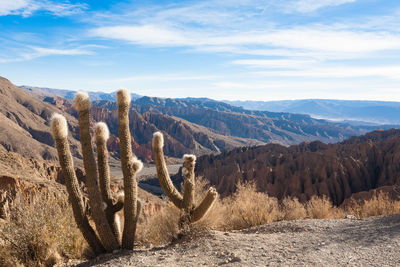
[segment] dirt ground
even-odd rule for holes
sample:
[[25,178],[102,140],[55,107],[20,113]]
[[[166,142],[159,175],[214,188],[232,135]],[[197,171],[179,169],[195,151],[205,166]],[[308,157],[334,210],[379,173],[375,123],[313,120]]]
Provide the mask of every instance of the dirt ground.
[[133,251],[118,251],[114,253],[100,256],[90,261],[81,263],[77,266],[202,266],[217,266],[221,265],[232,266],[400,266],[400,214],[387,216],[373,217],[361,220],[351,219],[330,220],[328,219],[316,220],[282,221],[239,231],[226,232],[212,231],[191,234],[165,247],[148,249],[137,249]]

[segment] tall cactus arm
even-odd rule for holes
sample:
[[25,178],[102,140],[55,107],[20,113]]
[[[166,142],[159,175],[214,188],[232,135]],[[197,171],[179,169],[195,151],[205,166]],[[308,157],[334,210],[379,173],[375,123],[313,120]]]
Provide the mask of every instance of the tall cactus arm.
[[89,111],[91,104],[88,95],[80,92],[76,94],[74,101],[74,105],[78,112],[78,119],[83,158],[84,168],[85,168],[87,184],[89,196],[89,201],[97,231],[105,249],[110,252],[119,248],[118,242],[114,235],[110,225],[109,225],[104,211],[101,207],[102,199],[98,184],[98,179],[96,163],[93,152],[89,127],[90,125]]
[[74,169],[74,165],[67,138],[68,132],[67,123],[64,117],[59,114],[53,114],[51,121],[51,133],[56,142],[59,159],[69,196],[69,200],[72,206],[75,220],[85,239],[96,255],[106,252],[100,240],[93,229],[90,225],[85,213],[85,207],[84,203],[76,175]]
[[103,200],[108,206],[112,206],[112,195],[110,185],[110,171],[108,162],[108,158],[107,141],[109,137],[109,131],[107,125],[103,122],[98,122],[95,127],[95,136],[97,148],[97,157],[99,177],[99,181],[100,189],[102,196]]
[[136,174],[142,167],[142,163],[133,156],[131,144],[131,137],[129,127],[129,110],[131,99],[130,93],[125,89],[120,89],[117,93],[118,114],[119,122],[120,153],[122,172],[123,170],[124,186],[125,195],[124,206],[124,226],[122,240],[122,247],[126,249],[132,249],[133,247],[136,229],[137,207],[137,194],[138,196],[137,187]]
[[195,176],[194,172],[196,156],[194,155],[189,155],[185,154],[183,158],[184,158],[184,167],[182,172],[184,177],[184,181],[183,202],[183,207],[186,211],[190,211],[193,207],[194,197],[194,192],[195,182],[194,178]]
[[202,201],[193,211],[191,215],[191,222],[195,222],[199,220],[205,215],[206,215],[214,203],[218,196],[218,194],[215,188],[209,188],[209,189],[206,195]]
[[167,167],[165,162],[163,150],[164,143],[163,136],[161,132],[155,132],[153,136],[153,142],[152,142],[154,157],[156,165],[157,175],[161,186],[166,194],[173,203],[177,207],[181,209],[183,208],[183,197],[175,187],[172,182],[169,175]]
[[97,157],[99,176],[100,191],[101,191],[103,201],[105,202],[107,206],[105,209],[106,216],[108,222],[111,227],[114,234],[119,243],[121,242],[120,240],[121,234],[117,225],[116,218],[116,214],[123,206],[123,202],[118,202],[114,205],[111,191],[110,182],[110,171],[109,169],[108,158],[107,141],[109,137],[109,131],[107,125],[103,122],[98,122],[95,127],[95,136],[97,147]]

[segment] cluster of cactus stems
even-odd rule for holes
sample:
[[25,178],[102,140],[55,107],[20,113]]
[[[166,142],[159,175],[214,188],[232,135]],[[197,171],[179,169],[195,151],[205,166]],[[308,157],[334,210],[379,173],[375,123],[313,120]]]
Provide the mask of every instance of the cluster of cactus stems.
[[162,132],[156,132],[153,136],[153,142],[152,144],[157,173],[160,184],[167,196],[176,207],[184,211],[183,220],[184,222],[193,223],[201,219],[210,209],[218,196],[217,191],[212,187],[207,191],[206,195],[199,205],[195,206],[194,200],[195,180],[195,175],[194,173],[196,157],[195,155],[184,155],[183,157],[184,161],[182,173],[184,177],[183,195],[178,191],[172,182],[169,175],[164,157],[163,149],[164,143]]
[[[51,121],[51,131],[56,143],[59,159],[73,211],[76,222],[88,244],[96,254],[113,251],[120,248],[133,249],[137,221],[140,211],[140,203],[138,199],[136,173],[142,169],[142,163],[132,154],[131,137],[129,130],[129,108],[131,100],[129,92],[123,88],[117,92],[121,165],[123,173],[124,194],[116,198],[112,194],[110,186],[110,172],[108,162],[107,140],[109,136],[109,131],[105,123],[97,123],[95,129],[95,137],[97,148],[97,165],[93,150],[90,131],[90,116],[89,112],[91,104],[88,95],[84,93],[77,93],[74,100],[74,106],[78,112],[79,131],[82,149],[84,169],[85,169],[91,214],[96,230],[90,225],[82,195],[74,169],[73,159],[70,150],[68,140],[68,126],[65,118],[59,114],[54,114]],[[121,234],[119,217],[116,213],[122,209],[124,210],[124,228]]]

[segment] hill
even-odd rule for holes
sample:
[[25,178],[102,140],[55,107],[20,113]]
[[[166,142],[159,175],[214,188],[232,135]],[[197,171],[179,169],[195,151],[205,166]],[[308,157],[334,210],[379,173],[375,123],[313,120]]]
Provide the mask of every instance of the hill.
[[217,189],[221,195],[225,196],[229,195],[235,190],[235,186],[238,181],[255,181],[259,191],[266,192],[270,195],[281,199],[287,196],[297,197],[302,201],[306,201],[314,195],[327,195],[335,205],[339,205],[354,193],[375,189],[386,186],[392,186],[400,182],[400,130],[393,129],[385,131],[375,131],[359,137],[352,137],[340,143],[332,144],[325,144],[319,141],[302,143],[298,145],[287,147],[275,144],[271,144],[260,146],[239,148],[216,155],[203,156],[197,159],[196,172],[210,181]]
[[[51,104],[44,102],[28,93],[24,90],[14,85],[5,78],[0,77],[0,145],[4,147],[7,151],[17,152],[25,156],[42,159],[54,160],[57,159],[57,153],[54,147],[54,142],[51,136],[49,126],[49,122],[51,115],[55,112],[61,113],[66,116],[70,124],[71,129],[77,129],[77,122],[69,115]],[[76,139],[72,136],[69,137],[74,156],[80,157],[80,153],[78,149],[79,145]]]

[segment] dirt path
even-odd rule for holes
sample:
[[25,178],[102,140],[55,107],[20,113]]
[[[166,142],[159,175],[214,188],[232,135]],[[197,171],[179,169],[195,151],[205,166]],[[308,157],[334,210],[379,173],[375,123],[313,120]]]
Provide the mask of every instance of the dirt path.
[[228,232],[212,231],[205,233],[188,236],[169,246],[162,248],[156,248],[148,250],[122,251],[112,254],[101,256],[89,262],[83,263],[78,266],[216,266],[220,265],[233,266],[400,266],[400,214],[382,217],[372,217],[361,220],[350,219],[332,220],[318,220],[284,221],[256,227],[240,231]]

